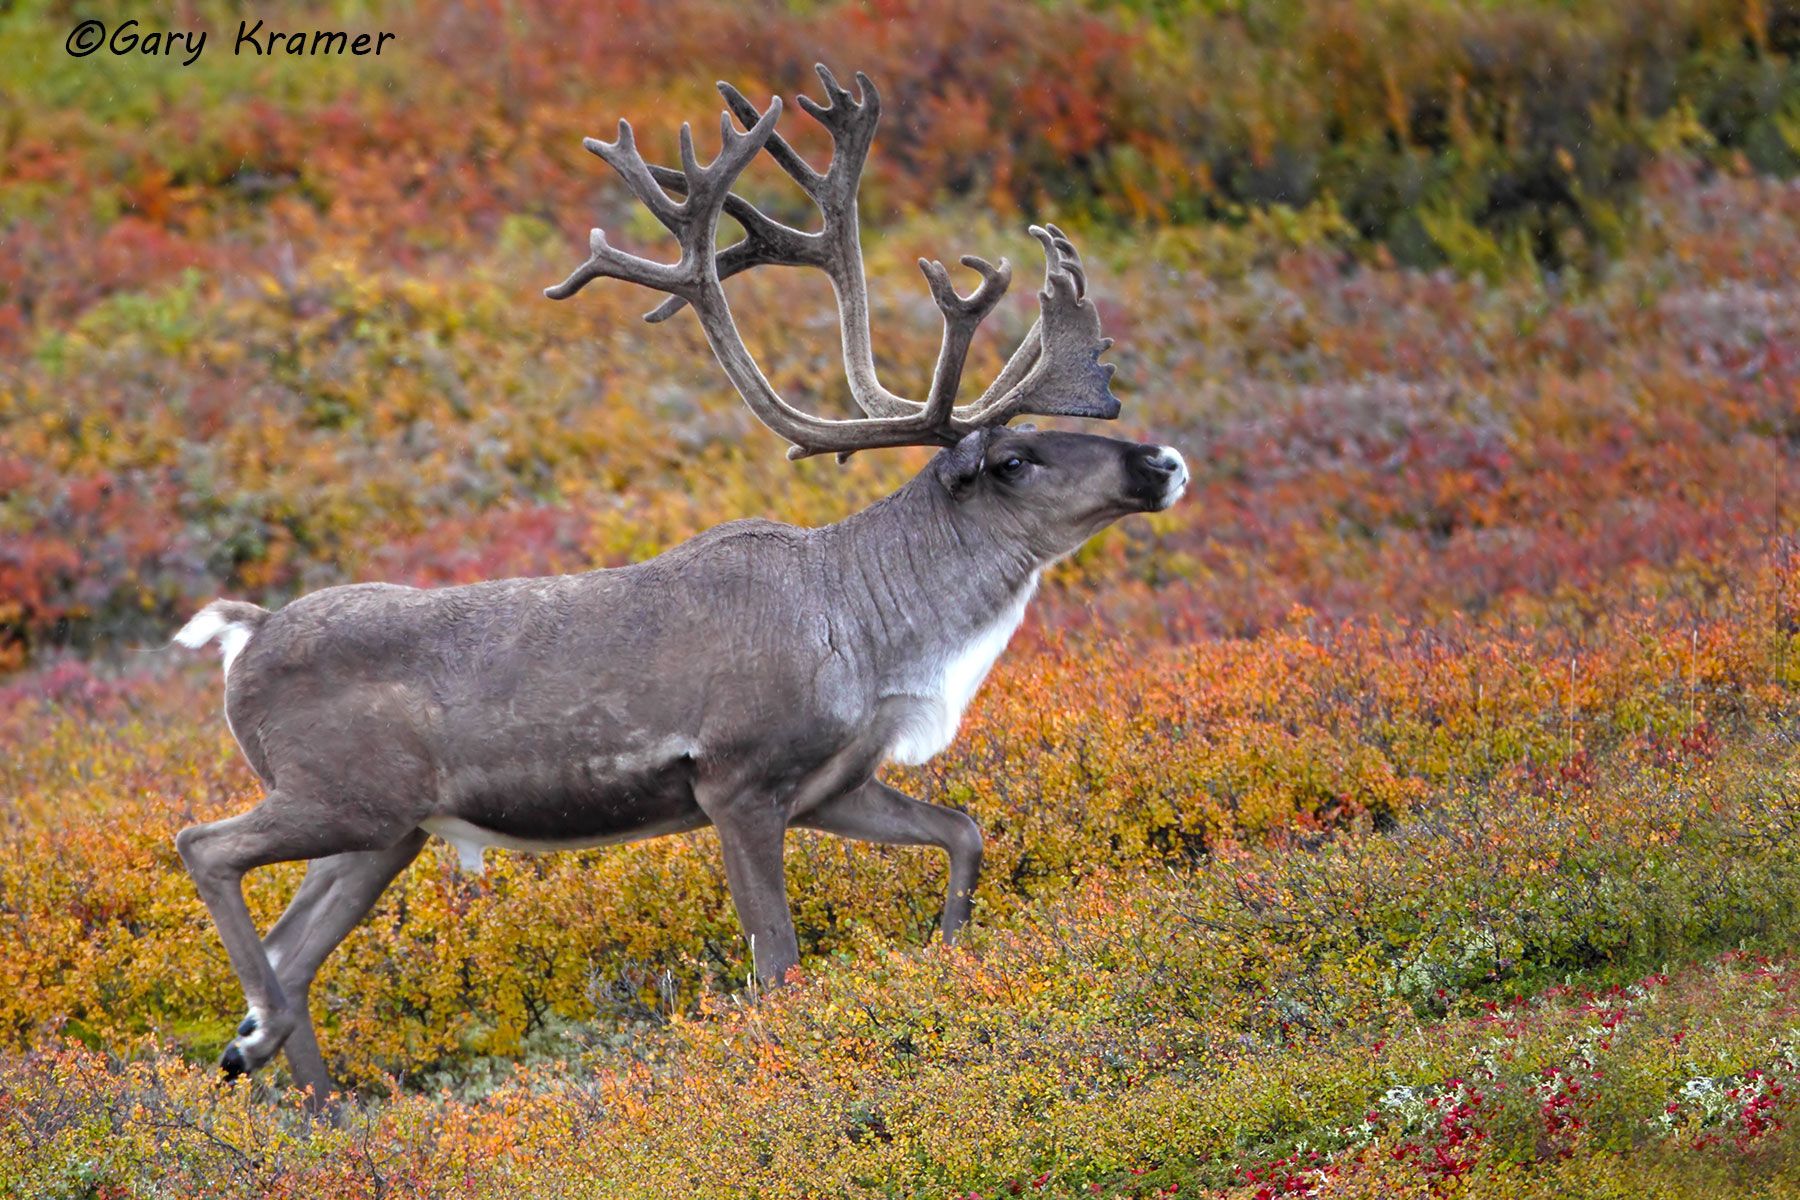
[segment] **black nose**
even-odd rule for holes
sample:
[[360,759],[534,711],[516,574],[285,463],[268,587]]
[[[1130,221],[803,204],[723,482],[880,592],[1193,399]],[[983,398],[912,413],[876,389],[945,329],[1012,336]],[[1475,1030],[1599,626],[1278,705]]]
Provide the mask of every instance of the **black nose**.
[[1150,511],[1159,511],[1168,507],[1184,493],[1188,480],[1187,468],[1180,454],[1167,446],[1145,445],[1136,448],[1132,455],[1129,473],[1132,478],[1131,490],[1144,508]]
[[1152,474],[1166,478],[1174,475],[1181,467],[1180,461],[1168,453],[1161,447],[1145,447],[1143,453],[1141,467]]

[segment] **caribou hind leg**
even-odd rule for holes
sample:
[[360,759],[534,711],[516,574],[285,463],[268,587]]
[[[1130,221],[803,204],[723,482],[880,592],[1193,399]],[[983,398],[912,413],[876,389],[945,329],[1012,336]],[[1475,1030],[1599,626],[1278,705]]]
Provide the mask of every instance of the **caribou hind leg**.
[[[334,855],[310,861],[304,879],[275,925],[262,941],[263,951],[285,992],[293,1001],[299,1019],[283,1046],[295,1081],[300,1087],[310,1090],[315,1103],[322,1101],[331,1091],[331,1080],[319,1051],[303,989],[292,988],[281,970],[284,953],[291,955],[292,945],[306,925],[314,918],[320,905],[331,892],[336,875],[329,866],[348,856]],[[237,1032],[239,1037],[255,1034],[257,1019],[253,1011],[247,1013]]]
[[177,837],[176,846],[214,921],[250,1008],[239,1033],[219,1059],[227,1077],[249,1072],[269,1061],[304,1019],[303,998],[297,1003],[270,962],[243,899],[242,878],[251,869],[279,862],[328,857],[367,843],[372,830],[362,829],[360,838],[340,826],[340,813],[277,788],[259,805],[246,814],[184,829]]
[[[283,915],[263,940],[263,949],[299,1019],[283,1046],[296,1084],[310,1092],[310,1102],[318,1108],[335,1087],[319,1049],[308,1007],[311,983],[324,961],[369,912],[392,881],[416,858],[428,836],[418,829],[391,848],[379,851],[351,851],[313,860],[302,883]],[[240,1034],[255,1032],[253,1028],[240,1027]]]
[[973,894],[981,866],[983,839],[973,820],[958,810],[919,801],[873,777],[860,786],[797,817],[793,824],[867,842],[895,845],[931,845],[946,851],[950,859],[950,878],[941,923],[943,941],[949,945],[970,916]]

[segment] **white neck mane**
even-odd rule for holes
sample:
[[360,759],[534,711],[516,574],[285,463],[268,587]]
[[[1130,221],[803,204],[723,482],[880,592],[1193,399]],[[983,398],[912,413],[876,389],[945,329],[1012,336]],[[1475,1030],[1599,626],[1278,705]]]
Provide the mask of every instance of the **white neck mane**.
[[1023,619],[1028,604],[1038,586],[1039,572],[1034,571],[1006,608],[989,624],[975,632],[966,642],[927,667],[928,685],[914,695],[919,702],[889,748],[889,759],[904,765],[919,765],[943,751],[953,741],[967,707]]

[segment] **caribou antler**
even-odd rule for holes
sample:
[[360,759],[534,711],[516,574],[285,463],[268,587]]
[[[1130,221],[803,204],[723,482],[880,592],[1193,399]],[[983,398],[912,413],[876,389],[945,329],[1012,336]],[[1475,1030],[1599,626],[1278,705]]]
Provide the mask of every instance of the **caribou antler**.
[[[654,324],[691,305],[724,371],[759,420],[792,443],[790,458],[892,446],[951,444],[969,431],[1026,413],[1114,418],[1120,409],[1109,388],[1113,367],[1097,362],[1106,347],[1075,248],[1055,226],[1030,228],[1046,250],[1046,277],[1039,319],[993,383],[974,404],[959,408],[954,404],[975,330],[997,305],[1010,283],[1011,266],[965,255],[960,261],[982,278],[967,297],[956,292],[942,263],[920,259],[919,265],[945,324],[928,397],[919,403],[883,388],[875,372],[857,210],[857,188],[880,114],[880,94],[860,71],[854,98],[822,64],[816,68],[828,96],[823,106],[802,95],[798,104],[831,133],[835,151],[826,172],[818,172],[773,129],[782,105],[777,97],[763,113],[723,81],[718,86],[731,112],[721,116],[721,152],[703,168],[695,158],[688,126],[681,127],[681,170],[647,164],[637,150],[629,124],[622,120],[615,143],[587,139],[583,145],[611,165],[637,197],[677,238],[683,254],[676,264],[656,263],[612,248],[598,229],[591,232],[589,260],[545,295],[565,299],[599,276],[625,279],[669,294],[645,319]],[[844,420],[821,418],[793,408],[774,392],[746,349],[726,302],[721,280],[758,265],[811,266],[827,273],[837,299],[846,375],[853,400],[866,416]],[[824,218],[819,231],[802,231],[775,220],[729,190],[746,166],[764,148],[815,204]],[[745,239],[721,251],[715,245],[719,214],[729,214],[745,231]],[[730,127],[733,113],[743,126],[742,134]]]

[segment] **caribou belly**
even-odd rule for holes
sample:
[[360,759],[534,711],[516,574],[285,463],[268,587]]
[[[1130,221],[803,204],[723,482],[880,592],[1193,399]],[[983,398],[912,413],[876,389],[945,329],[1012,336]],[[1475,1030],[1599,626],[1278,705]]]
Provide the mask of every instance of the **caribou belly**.
[[965,710],[1022,621],[1039,579],[1035,572],[1005,610],[960,647],[929,667],[927,687],[911,694],[915,700],[889,748],[888,758],[902,765],[919,765],[940,753],[953,742]]
[[[700,828],[708,823],[694,798],[694,746],[686,737],[621,739],[613,745],[586,753],[555,755],[543,740],[518,740],[513,757],[449,770],[443,802],[419,827],[451,844],[465,869],[480,872],[484,849],[497,848],[533,853],[601,846]],[[566,733],[553,740],[594,740]]]
[[461,869],[474,874],[485,873],[484,851],[490,847],[534,854],[611,845],[673,833],[685,832],[705,826],[708,820],[696,808],[689,812],[646,823],[624,831],[558,838],[539,838],[521,837],[481,826],[457,817],[437,816],[421,821],[419,828],[445,841],[456,851]]

